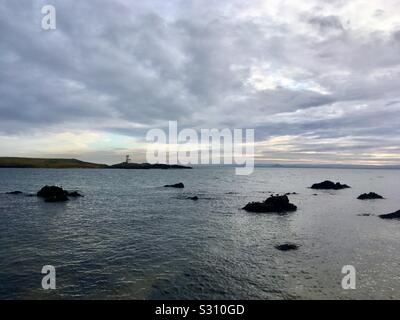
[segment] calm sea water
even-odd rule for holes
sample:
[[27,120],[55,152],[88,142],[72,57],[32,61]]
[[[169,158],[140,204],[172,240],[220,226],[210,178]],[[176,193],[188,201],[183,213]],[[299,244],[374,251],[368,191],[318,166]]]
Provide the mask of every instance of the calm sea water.
[[[0,169],[0,298],[87,298],[138,299],[310,299],[400,299],[400,221],[384,221],[375,216],[363,217],[358,214],[370,213],[375,215],[400,210],[400,171],[380,170],[258,168],[252,176],[235,176],[233,168],[197,168],[193,170],[109,170]],[[300,209],[287,215],[259,214],[248,213],[240,209],[249,201],[260,201],[268,197],[268,192],[280,193],[298,192],[289,199]],[[86,197],[63,203],[45,203],[40,199],[23,195],[4,195],[9,191],[19,190],[32,194],[46,184],[55,184],[71,190],[80,190]],[[41,270],[43,265],[55,265],[57,272],[57,290],[45,292],[41,287]],[[344,291],[341,287],[341,270],[344,265],[354,265],[357,271],[357,290]],[[311,184],[329,179],[352,185],[352,189],[336,191],[315,191],[308,188]],[[355,199],[360,193],[373,191],[386,196],[385,200],[362,201]],[[301,246],[298,251],[284,252],[276,250],[273,246],[287,242],[295,242]],[[183,190],[164,188],[161,185],[182,182],[187,186]],[[198,195],[200,200],[196,202],[185,197]]]

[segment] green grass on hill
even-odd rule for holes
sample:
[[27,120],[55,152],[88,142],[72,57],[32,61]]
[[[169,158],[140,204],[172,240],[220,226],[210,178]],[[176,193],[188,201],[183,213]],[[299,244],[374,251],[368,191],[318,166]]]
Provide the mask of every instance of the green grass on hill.
[[108,165],[85,162],[75,159],[64,159],[30,158],[8,157],[0,157],[0,168],[62,168],[106,168]]

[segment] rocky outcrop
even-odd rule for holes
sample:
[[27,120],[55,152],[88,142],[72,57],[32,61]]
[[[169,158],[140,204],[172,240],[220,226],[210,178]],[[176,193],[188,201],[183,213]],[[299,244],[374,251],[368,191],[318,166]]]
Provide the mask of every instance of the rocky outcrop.
[[371,193],[366,194],[368,193],[361,194],[357,199],[361,200],[378,199],[384,199],[383,196],[380,195],[373,192],[369,192]]
[[73,198],[80,197],[85,197],[77,191],[72,191],[74,192],[68,192],[67,196],[68,195],[70,197],[75,197]]
[[291,243],[285,243],[287,244],[277,245],[276,244],[275,248],[281,251],[286,251],[297,250],[299,247],[299,245]]
[[382,219],[400,219],[400,210],[397,211],[392,213],[380,215],[378,216]]
[[11,195],[18,195],[24,193],[20,191],[13,191],[11,192],[6,192],[6,194]]
[[46,203],[47,202],[64,202],[69,200],[67,191],[59,187],[55,186],[46,186],[41,189],[41,190],[37,192],[37,196],[44,199]]
[[277,195],[278,196],[272,196],[267,199],[263,202],[252,202],[247,204],[243,209],[250,212],[263,213],[268,213],[275,212],[277,213],[292,212],[297,210],[297,207],[293,204],[289,202],[289,198],[285,195],[281,196]]
[[62,202],[67,201],[70,199],[68,197],[76,198],[78,197],[82,197],[84,196],[77,191],[75,191],[69,192],[60,187],[54,186],[46,186],[37,192],[36,196],[42,198],[47,202]]
[[184,184],[182,183],[175,183],[177,184],[169,185],[164,185],[164,187],[175,188],[184,188]]
[[325,181],[320,183],[316,183],[311,186],[311,189],[315,189],[330,190],[337,190],[349,188],[351,187],[347,185],[339,183],[340,182],[335,183],[331,181],[327,180]]

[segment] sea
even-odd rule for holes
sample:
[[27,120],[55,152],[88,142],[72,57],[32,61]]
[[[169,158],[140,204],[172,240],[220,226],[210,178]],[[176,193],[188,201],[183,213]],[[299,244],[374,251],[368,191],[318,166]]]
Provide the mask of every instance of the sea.
[[[42,169],[0,169],[0,299],[400,299],[400,220],[381,220],[378,215],[400,210],[400,171],[380,169],[256,168],[252,175],[239,177],[231,167],[197,167],[191,170]],[[295,212],[284,214],[249,213],[241,209],[249,202],[264,200],[272,194],[294,193],[288,197],[299,209]],[[33,195],[44,185],[57,185],[71,191],[77,190],[85,196],[63,203],[47,203]],[[332,191],[314,190],[309,188],[313,183],[328,180],[349,184],[351,189]],[[54,266],[56,274],[56,287],[53,291],[42,288],[42,268],[47,265]],[[346,265],[354,269],[355,288],[343,287],[343,279],[347,276]],[[371,191],[381,194],[385,200],[357,200],[359,194]],[[286,243],[295,243],[300,247],[293,251],[278,251],[275,246]],[[185,189],[164,188],[164,184],[184,183]],[[11,195],[4,193],[18,190],[25,194]],[[187,199],[198,195],[199,201]]]

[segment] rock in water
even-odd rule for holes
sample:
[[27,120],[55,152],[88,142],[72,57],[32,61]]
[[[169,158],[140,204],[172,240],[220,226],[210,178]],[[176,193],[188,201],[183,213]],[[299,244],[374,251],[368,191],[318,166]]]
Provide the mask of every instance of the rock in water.
[[198,196],[194,196],[192,197],[188,197],[188,199],[195,201],[199,200]]
[[79,193],[80,192],[74,191],[72,192],[68,192],[68,196],[73,197],[85,197]]
[[18,195],[24,193],[20,191],[11,191],[13,192],[8,192],[5,194],[14,195]]
[[296,211],[297,207],[293,204],[289,202],[289,198],[285,195],[281,196],[277,195],[278,196],[272,196],[267,199],[263,202],[252,202],[247,204],[243,209],[250,212],[263,213],[274,212],[279,213]]
[[67,198],[68,192],[61,188],[56,186],[46,186],[41,189],[41,190],[37,192],[37,196],[45,199],[45,202],[62,202],[70,200]]
[[379,215],[380,218],[385,219],[400,219],[400,210],[397,211],[392,213],[381,215]]
[[299,245],[290,243],[285,243],[287,244],[277,245],[276,244],[275,248],[281,251],[285,251],[296,250],[299,248]]
[[368,193],[361,194],[357,199],[361,200],[376,199],[385,199],[382,196],[373,192],[369,192],[371,193],[366,194]]
[[351,187],[347,185],[339,183],[340,182],[335,183],[331,181],[328,180],[323,182],[314,184],[311,187],[311,189],[315,189],[332,190],[337,190],[349,188]]
[[184,188],[184,184],[182,183],[176,183],[178,184],[168,185],[164,185],[164,187],[177,188]]

